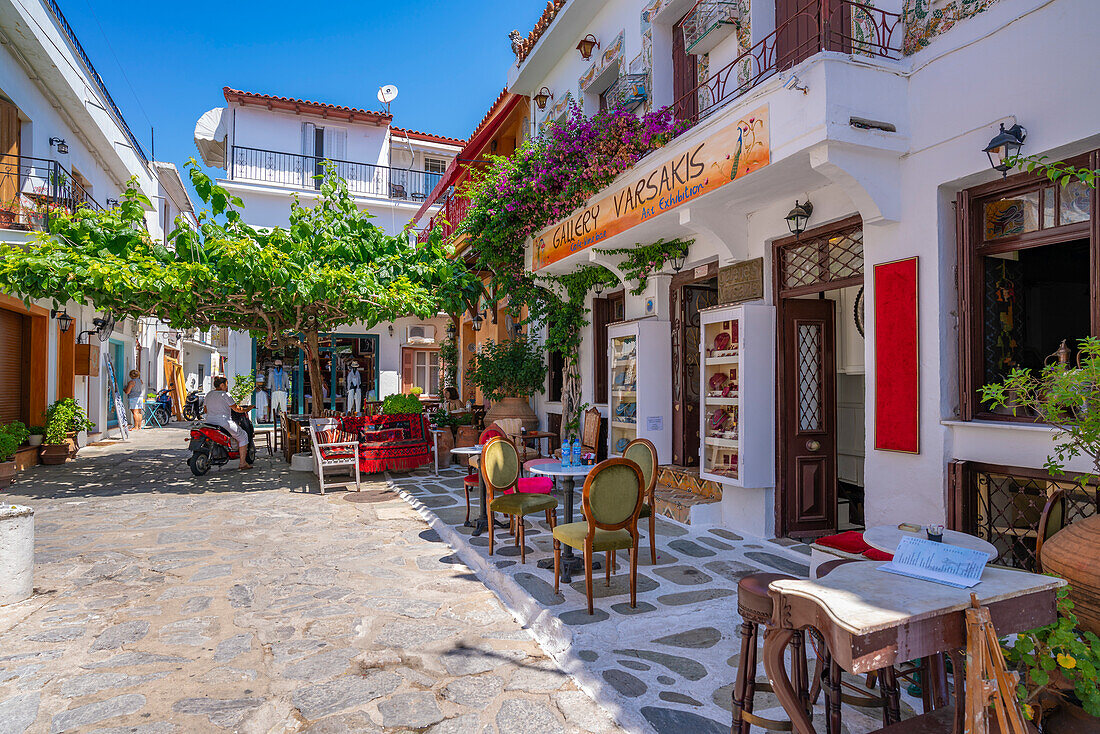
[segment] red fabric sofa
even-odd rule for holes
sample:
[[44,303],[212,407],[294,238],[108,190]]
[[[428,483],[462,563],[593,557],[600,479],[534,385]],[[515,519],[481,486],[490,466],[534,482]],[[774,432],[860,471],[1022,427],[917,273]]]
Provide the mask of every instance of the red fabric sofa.
[[430,463],[432,459],[432,440],[426,416],[422,414],[401,414],[397,415],[355,416],[341,418],[341,429],[357,434],[359,442],[359,467],[361,472],[374,473],[385,471],[408,471]]

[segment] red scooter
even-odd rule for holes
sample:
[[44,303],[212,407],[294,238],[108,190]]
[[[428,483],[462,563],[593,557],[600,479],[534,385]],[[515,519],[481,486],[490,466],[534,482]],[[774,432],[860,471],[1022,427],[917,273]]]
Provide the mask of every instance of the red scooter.
[[[239,460],[239,450],[233,447],[235,442],[231,435],[225,428],[209,423],[194,423],[191,428],[189,448],[193,452],[187,463],[194,476],[202,476],[208,472],[211,466],[221,466],[232,460]],[[246,458],[249,464],[254,464],[256,459],[256,449],[254,441],[254,427],[247,412],[239,413],[233,410],[232,415],[234,421],[246,432],[248,439]]]

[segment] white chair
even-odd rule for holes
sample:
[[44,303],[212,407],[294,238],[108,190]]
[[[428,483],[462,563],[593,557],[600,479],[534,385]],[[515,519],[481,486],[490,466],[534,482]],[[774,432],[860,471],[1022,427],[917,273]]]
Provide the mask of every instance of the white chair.
[[[356,486],[356,491],[360,491],[360,477],[358,459],[358,440],[338,442],[321,442],[320,435],[324,430],[339,429],[339,422],[333,418],[310,418],[309,427],[316,474],[319,478],[321,495],[324,495],[326,486],[324,473],[326,469],[341,468],[349,468],[354,474]],[[347,453],[338,450],[348,448],[352,449]],[[324,456],[327,450],[328,456]]]

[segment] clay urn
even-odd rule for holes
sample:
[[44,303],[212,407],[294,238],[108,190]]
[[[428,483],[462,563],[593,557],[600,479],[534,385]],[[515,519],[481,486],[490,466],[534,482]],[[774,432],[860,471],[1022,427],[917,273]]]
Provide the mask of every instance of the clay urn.
[[1042,567],[1045,572],[1056,574],[1066,580],[1071,586],[1069,597],[1074,604],[1074,613],[1078,618],[1082,629],[1100,634],[1100,514],[1072,522],[1043,543],[1041,550]]

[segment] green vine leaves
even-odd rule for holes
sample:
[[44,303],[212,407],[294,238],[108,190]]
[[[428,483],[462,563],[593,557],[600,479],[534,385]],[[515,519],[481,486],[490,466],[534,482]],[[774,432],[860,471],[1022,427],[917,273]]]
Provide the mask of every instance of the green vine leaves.
[[595,249],[597,253],[611,255],[626,255],[617,267],[631,280],[635,281],[636,285],[630,292],[634,295],[640,295],[644,292],[650,276],[661,271],[670,260],[686,257],[689,247],[694,243],[694,239],[675,239],[666,241],[662,239],[650,245],[636,244],[634,248],[626,250],[606,249]]

